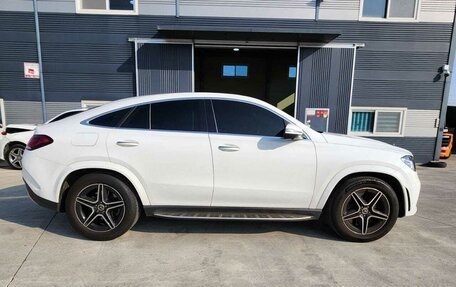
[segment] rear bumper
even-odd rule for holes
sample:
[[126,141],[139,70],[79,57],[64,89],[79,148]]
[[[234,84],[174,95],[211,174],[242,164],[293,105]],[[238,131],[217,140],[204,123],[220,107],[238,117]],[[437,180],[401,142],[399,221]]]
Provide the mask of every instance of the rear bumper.
[[30,187],[25,180],[24,180],[28,193],[29,197],[36,203],[41,206],[55,211],[58,211],[59,209],[58,203],[50,201],[41,197],[34,193],[32,189]]

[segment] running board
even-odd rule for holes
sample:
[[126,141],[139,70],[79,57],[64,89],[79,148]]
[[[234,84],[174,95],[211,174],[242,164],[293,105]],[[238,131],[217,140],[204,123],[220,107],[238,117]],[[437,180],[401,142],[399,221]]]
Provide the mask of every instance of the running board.
[[321,211],[317,210],[297,209],[274,209],[230,208],[214,208],[174,207],[158,207],[150,206],[145,208],[145,212],[147,216],[151,216],[167,218],[218,220],[244,220],[267,221],[304,221],[318,219],[320,215]]

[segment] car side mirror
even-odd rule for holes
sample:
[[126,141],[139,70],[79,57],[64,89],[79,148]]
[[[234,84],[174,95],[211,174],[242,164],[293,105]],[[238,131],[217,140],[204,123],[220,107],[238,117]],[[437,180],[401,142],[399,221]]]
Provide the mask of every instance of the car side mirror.
[[299,127],[296,125],[292,123],[290,123],[286,125],[284,134],[284,138],[289,139],[295,140],[299,140],[303,139],[303,130]]

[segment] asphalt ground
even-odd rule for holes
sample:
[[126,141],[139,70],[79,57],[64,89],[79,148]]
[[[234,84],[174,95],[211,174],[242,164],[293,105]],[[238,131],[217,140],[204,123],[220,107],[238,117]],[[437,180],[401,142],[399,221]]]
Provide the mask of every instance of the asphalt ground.
[[28,197],[19,172],[8,169],[5,165],[0,163],[0,286],[128,286],[133,285],[156,286],[306,286],[310,285],[327,286],[456,286],[456,160],[449,160],[446,169],[417,167],[422,183],[422,191],[418,205],[418,212],[415,216],[399,219],[392,231],[382,239],[369,243],[352,243],[342,241],[327,228],[318,222],[244,222],[173,220],[142,218],[132,230],[118,239],[107,242],[89,241],[79,235],[70,227],[65,214],[56,213],[37,206]]

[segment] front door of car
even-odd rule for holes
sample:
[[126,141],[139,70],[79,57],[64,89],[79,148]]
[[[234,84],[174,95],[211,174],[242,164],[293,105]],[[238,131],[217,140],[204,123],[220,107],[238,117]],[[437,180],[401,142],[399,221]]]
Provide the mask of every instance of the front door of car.
[[192,100],[188,99],[162,102],[137,107],[127,115],[118,128],[113,130],[109,133],[107,142],[108,152],[111,160],[126,167],[135,172],[144,184],[152,205],[169,206],[210,206],[213,190],[213,172],[211,152],[204,109],[204,100]]
[[248,103],[224,100],[211,100],[217,129],[217,133],[210,133],[210,137],[214,163],[214,194],[211,206],[270,208],[307,208],[310,204],[313,194],[316,171],[316,157],[314,144],[309,139],[296,140],[284,139],[283,134],[286,122],[282,117],[265,108]]

